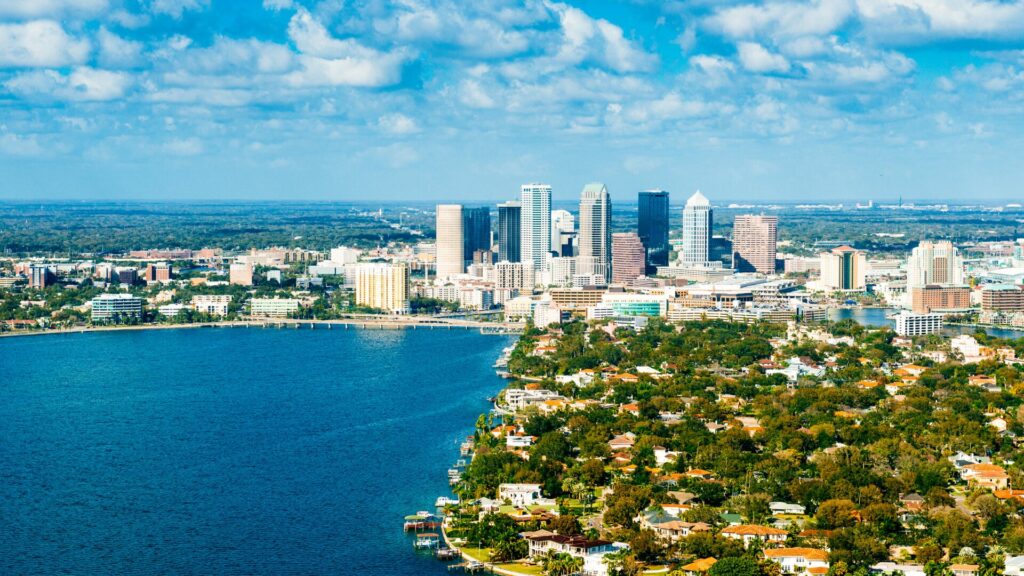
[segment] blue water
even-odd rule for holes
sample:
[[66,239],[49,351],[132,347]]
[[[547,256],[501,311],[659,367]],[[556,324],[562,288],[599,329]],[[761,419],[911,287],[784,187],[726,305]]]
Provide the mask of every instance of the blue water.
[[[894,327],[896,322],[886,316],[896,312],[896,309],[888,308],[874,308],[852,309],[848,308],[838,309],[829,309],[829,320],[838,321],[852,318],[862,325],[873,327],[889,326]],[[1024,338],[1024,330],[1006,328],[980,327],[983,331],[992,336],[1005,339],[1015,339]],[[950,336],[961,334],[973,334],[980,328],[971,326],[947,326],[943,328],[943,333]]]
[[219,329],[97,333],[0,339],[0,574],[359,574],[380,575],[447,574],[442,563],[411,551],[411,541],[401,533],[402,516],[432,507],[435,497],[448,493],[446,471],[458,456],[458,445],[502,384],[490,366],[510,340],[463,330]]

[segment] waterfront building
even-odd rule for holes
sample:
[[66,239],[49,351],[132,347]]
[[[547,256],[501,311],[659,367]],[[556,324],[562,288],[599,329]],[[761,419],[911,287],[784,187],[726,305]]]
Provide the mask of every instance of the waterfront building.
[[971,305],[971,292],[969,286],[935,285],[928,285],[923,287],[915,287],[911,289],[911,310],[916,313],[923,314],[940,311],[961,311],[968,310]]
[[527,277],[526,268],[526,263],[502,261],[494,265],[495,269],[495,288],[499,290],[520,291],[528,288],[532,288],[532,284]]
[[363,263],[358,266],[356,288],[356,303],[360,306],[384,310],[390,313],[404,314],[409,312],[410,308],[409,287],[409,269],[405,264],[395,263]]
[[522,185],[520,202],[521,206],[520,218],[521,222],[520,234],[521,246],[520,255],[523,262],[534,271],[542,271],[551,243],[551,229],[550,218],[552,189],[550,185],[533,183]]
[[611,280],[611,213],[612,209],[610,196],[604,184],[591,182],[584,187],[581,196],[579,213],[580,227],[578,243],[578,270],[583,274],[603,275],[606,281]]
[[603,289],[570,288],[572,289],[552,289],[548,293],[551,299],[559,308],[577,311],[582,311],[601,303],[606,291]]
[[533,317],[534,309],[538,301],[526,295],[521,295],[506,300],[503,305],[506,320],[513,321],[525,320]]
[[180,303],[171,303],[173,304],[168,304],[158,307],[158,313],[166,317],[172,318],[190,309],[190,306]]
[[941,241],[935,242],[923,241],[913,249],[907,261],[907,283],[908,289],[917,288],[935,284],[940,285],[960,285],[964,284],[963,262],[958,251],[950,241]]
[[229,313],[229,308],[232,298],[230,295],[196,295],[192,297],[191,304],[196,311],[206,314],[217,316],[225,316]]
[[558,307],[551,300],[542,300],[536,302],[533,311],[533,319],[534,325],[540,328],[546,327],[552,324],[558,324],[569,319],[569,312]]
[[101,294],[91,301],[92,308],[91,317],[93,321],[120,321],[132,318],[141,318],[143,307],[143,299],[129,294]]
[[465,260],[464,265],[483,262],[490,262],[491,242],[491,226],[490,209],[486,207],[465,208],[465,206],[462,210],[463,226],[463,238],[464,246],[463,255]]
[[1024,288],[1018,285],[1012,284],[989,284],[983,286],[981,290],[981,308],[986,311],[1017,311],[1024,310]]
[[509,201],[498,205],[498,261],[521,262],[521,203],[516,201]]
[[895,330],[898,335],[903,336],[916,336],[937,333],[941,331],[943,324],[943,314],[937,313],[920,313],[903,311],[895,316]]
[[251,264],[247,262],[244,263],[237,263],[231,264],[229,271],[229,280],[232,285],[253,286],[253,268]]
[[866,257],[865,253],[845,245],[820,254],[821,265],[821,284],[824,289],[835,291],[860,291],[865,289]]
[[612,237],[612,283],[630,285],[639,277],[644,275],[646,255],[645,247],[637,233],[614,233]]
[[463,273],[465,269],[465,248],[463,206],[456,204],[436,206],[436,272],[439,279]]
[[709,260],[712,225],[712,209],[709,200],[698,190],[687,201],[683,211],[682,242],[682,248],[681,261],[684,266],[705,266]]
[[653,272],[657,266],[667,266],[669,254],[669,192],[662,190],[649,190],[638,192],[638,225],[637,232],[646,250],[646,260],[645,265],[648,272]]
[[774,216],[756,215],[736,215],[734,222],[732,248],[733,268],[740,272],[758,272],[764,274],[770,274],[775,273],[778,217]]
[[300,301],[296,299],[278,298],[252,298],[250,301],[250,315],[254,317],[283,318],[293,314],[299,310],[300,306]]

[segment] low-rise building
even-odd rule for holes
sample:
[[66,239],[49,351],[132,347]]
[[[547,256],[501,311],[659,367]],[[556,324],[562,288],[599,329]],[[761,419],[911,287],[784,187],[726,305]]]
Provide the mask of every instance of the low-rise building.
[[143,299],[129,294],[102,294],[91,300],[92,308],[91,316],[93,321],[119,321],[131,318],[142,318]]
[[274,298],[252,298],[250,301],[250,315],[256,317],[283,318],[298,311],[300,307],[300,301],[296,299]]
[[780,544],[786,542],[789,533],[785,530],[759,525],[741,525],[730,526],[722,530],[720,534],[726,538],[741,540],[746,548],[753,542],[758,541],[765,543],[769,543]]
[[194,295],[191,301],[191,305],[196,311],[207,314],[218,316],[225,316],[229,313],[229,308],[232,298],[230,295]]
[[785,548],[767,549],[763,552],[766,559],[779,564],[784,574],[799,575],[824,575],[829,569],[828,552],[820,549],[799,547],[800,548]]

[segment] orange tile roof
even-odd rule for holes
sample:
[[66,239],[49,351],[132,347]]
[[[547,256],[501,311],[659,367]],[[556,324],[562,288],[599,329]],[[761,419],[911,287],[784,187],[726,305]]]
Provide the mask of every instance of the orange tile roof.
[[756,525],[738,525],[727,527],[720,532],[723,534],[750,535],[758,536],[781,535],[789,534],[786,530],[779,529],[766,526]]
[[764,550],[764,554],[766,558],[801,557],[810,560],[827,561],[829,555],[826,551],[818,549],[805,547],[791,547],[787,548],[781,548]]
[[681,570],[695,572],[707,572],[718,560],[712,557],[707,558],[699,559],[681,567]]

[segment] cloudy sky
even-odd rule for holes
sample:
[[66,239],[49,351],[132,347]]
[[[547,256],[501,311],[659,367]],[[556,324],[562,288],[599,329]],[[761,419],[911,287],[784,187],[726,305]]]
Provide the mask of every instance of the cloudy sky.
[[635,199],[635,191],[655,187],[671,190],[678,202],[698,187],[714,200],[831,201],[913,199],[1022,201],[1024,187],[1024,0],[828,0],[755,2],[723,0],[461,0],[0,0],[0,199],[157,199],[494,200],[516,196],[520,182],[550,181],[558,198],[572,199],[587,181],[603,180],[619,202]]

